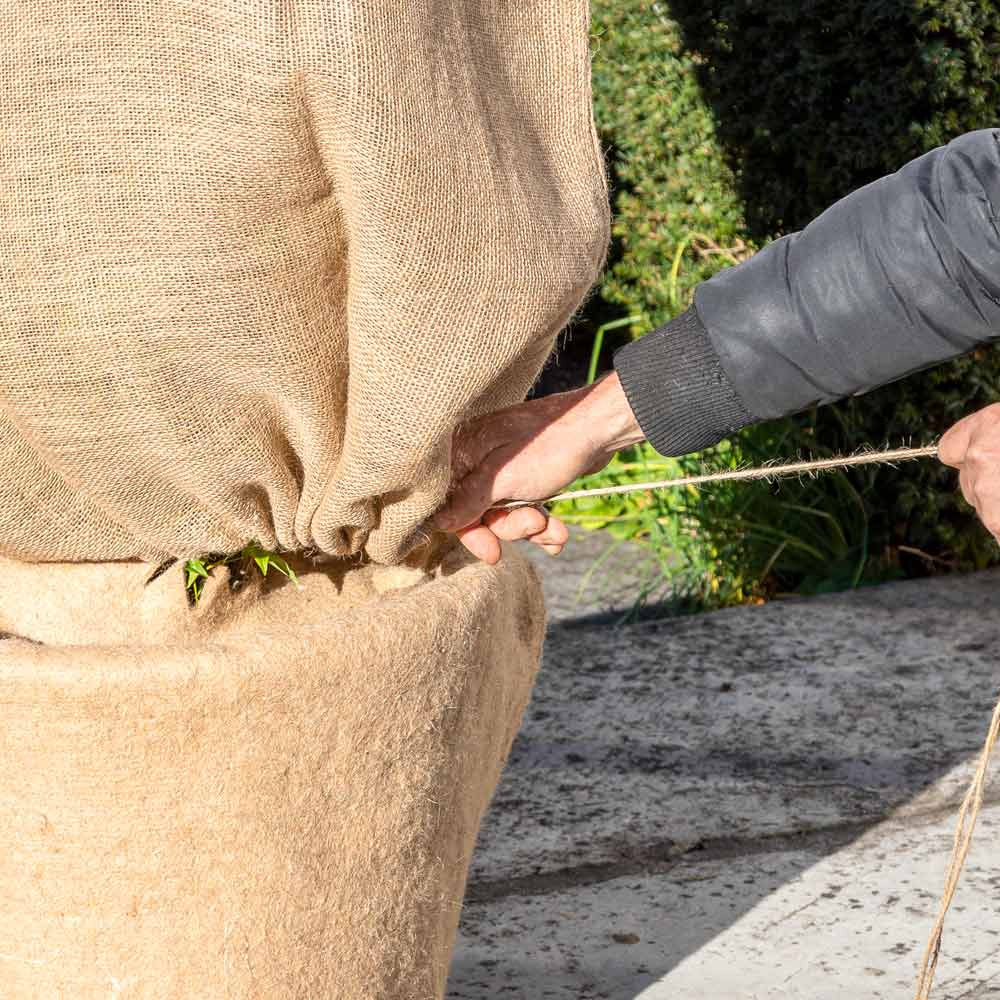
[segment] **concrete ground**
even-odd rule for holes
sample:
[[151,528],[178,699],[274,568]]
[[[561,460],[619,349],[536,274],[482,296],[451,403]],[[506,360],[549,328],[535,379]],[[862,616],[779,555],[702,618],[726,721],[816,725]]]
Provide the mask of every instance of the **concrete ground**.
[[[908,582],[832,596],[614,627],[631,600],[628,573],[638,565],[627,548],[614,553],[620,562],[577,600],[577,585],[593,562],[596,542],[588,539],[574,557],[542,562],[553,615],[540,682],[479,842],[451,976],[449,1000],[508,997],[625,1000],[909,998],[944,880],[956,813],[999,688],[1000,572]],[[947,922],[934,995],[941,1000],[1000,1000],[1000,782],[991,783],[961,885]]]

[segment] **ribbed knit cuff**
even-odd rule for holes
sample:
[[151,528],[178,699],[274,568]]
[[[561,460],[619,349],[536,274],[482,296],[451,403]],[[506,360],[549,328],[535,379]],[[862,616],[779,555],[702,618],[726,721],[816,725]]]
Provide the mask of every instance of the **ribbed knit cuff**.
[[692,307],[672,321],[615,352],[614,365],[631,408],[646,438],[656,451],[665,456],[677,456],[707,448],[755,420],[746,410],[733,388],[696,310]]

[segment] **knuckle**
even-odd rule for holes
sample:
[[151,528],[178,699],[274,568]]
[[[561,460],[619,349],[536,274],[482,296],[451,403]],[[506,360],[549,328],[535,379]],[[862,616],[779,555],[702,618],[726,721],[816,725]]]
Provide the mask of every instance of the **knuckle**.
[[521,526],[525,534],[536,534],[544,529],[548,520],[543,513],[534,507],[522,508]]
[[976,465],[989,463],[993,451],[987,443],[976,437],[970,444],[966,453],[966,459],[971,463]]

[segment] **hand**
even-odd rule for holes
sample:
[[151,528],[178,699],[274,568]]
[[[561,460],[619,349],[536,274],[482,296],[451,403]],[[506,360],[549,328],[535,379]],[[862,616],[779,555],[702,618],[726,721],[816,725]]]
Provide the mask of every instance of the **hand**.
[[939,457],[943,464],[959,469],[961,490],[965,498],[976,510],[985,527],[1000,542],[1000,404],[993,404],[962,419],[946,432],[939,442]]
[[557,556],[569,537],[565,525],[537,506],[506,510],[488,510],[494,503],[507,500],[542,500],[557,493],[580,476],[601,470],[619,449],[644,439],[615,373],[591,386],[526,402],[476,419],[456,431],[453,444],[453,486],[449,500],[434,520],[438,529],[455,532],[464,546],[483,561],[494,565],[501,558],[500,540],[528,539]]

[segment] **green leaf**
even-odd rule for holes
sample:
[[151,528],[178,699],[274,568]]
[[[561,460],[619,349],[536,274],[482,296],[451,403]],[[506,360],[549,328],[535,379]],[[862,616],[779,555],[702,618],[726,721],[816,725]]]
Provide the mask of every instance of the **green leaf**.
[[297,577],[292,569],[286,561],[275,553],[271,558],[274,567],[295,583],[298,583]]
[[185,586],[193,589],[196,595],[200,592],[200,588],[196,585],[197,578],[209,578],[209,573],[202,559],[192,559],[186,561],[185,565],[186,577],[186,582]]
[[207,578],[209,575],[208,571],[202,559],[192,559],[187,562],[187,566],[189,570],[197,574],[198,576]]

